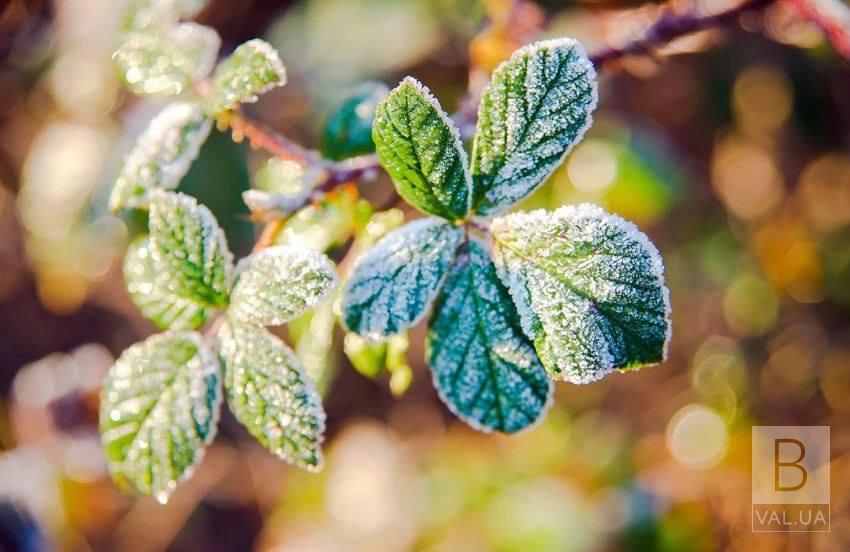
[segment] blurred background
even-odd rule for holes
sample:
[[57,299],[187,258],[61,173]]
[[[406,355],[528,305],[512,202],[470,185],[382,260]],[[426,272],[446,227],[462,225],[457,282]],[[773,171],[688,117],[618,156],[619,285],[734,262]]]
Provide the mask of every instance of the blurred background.
[[[331,311],[310,316],[284,331],[323,390],[328,416],[327,467],[317,476],[289,467],[264,450],[225,410],[219,434],[196,473],[165,505],[121,495],[108,477],[96,427],[99,382],[122,349],[157,331],[132,305],[124,286],[120,263],[139,221],[111,216],[105,204],[123,156],[162,103],[124,93],[111,59],[125,3],[112,0],[3,0],[0,11],[0,549],[380,551],[761,550],[847,550],[850,542],[850,67],[835,46],[789,2],[775,1],[716,30],[689,35],[647,56],[625,58],[603,67],[595,125],[559,171],[522,209],[591,201],[636,222],[661,250],[672,295],[674,334],[668,362],[585,386],[557,384],[555,404],[540,427],[515,437],[479,434],[450,415],[437,397],[423,359],[423,327],[412,331],[405,359],[362,361],[354,369]],[[225,53],[246,39],[263,37],[277,47],[289,71],[289,83],[248,109],[252,117],[310,147],[318,147],[330,111],[350,88],[367,79],[392,86],[408,73],[427,83],[450,112],[513,48],[543,36],[575,36],[593,53],[633,40],[662,13],[659,3],[636,1],[514,2],[507,0],[213,0],[197,18],[221,33]],[[832,531],[827,534],[753,534],[750,519],[750,429],[752,425],[830,425],[832,429]],[[249,252],[257,231],[240,197],[268,156],[215,131],[180,188],[197,196],[215,212],[238,256]],[[349,209],[322,205],[295,216],[286,239],[303,239],[334,251],[358,217]],[[676,12],[725,9],[733,0],[674,1]],[[384,176],[359,188],[366,198],[385,198],[391,182]]]

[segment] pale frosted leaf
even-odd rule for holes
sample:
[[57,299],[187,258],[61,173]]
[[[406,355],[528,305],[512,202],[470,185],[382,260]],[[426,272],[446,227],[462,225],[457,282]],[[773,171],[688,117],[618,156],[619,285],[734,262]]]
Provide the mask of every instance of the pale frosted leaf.
[[153,336],[128,348],[111,368],[103,384],[100,408],[100,430],[111,474],[118,484],[130,485],[142,493],[153,496],[164,503],[180,481],[189,477],[215,433],[222,393],[220,371],[215,357],[197,332],[168,332]]
[[145,317],[163,329],[182,330],[194,329],[202,325],[212,313],[205,305],[194,300],[190,297],[183,296],[169,287],[170,274],[158,272],[154,262],[149,239],[145,238],[136,242],[129,247],[124,261],[124,274],[127,288],[133,301]]
[[131,31],[145,29],[152,27],[166,28],[175,25],[182,18],[191,19],[206,6],[208,0],[133,0],[127,8],[122,26],[122,31]]
[[373,139],[382,164],[392,178],[399,195],[412,205],[427,213],[451,220],[463,219],[469,210],[472,185],[468,167],[468,160],[457,129],[427,89],[415,79],[408,77],[401,82],[377,108],[373,125]]
[[227,306],[232,266],[232,257],[223,232],[211,212],[203,205],[199,205],[195,199],[184,194],[155,190],[151,195],[149,221],[149,228],[154,267],[158,274],[163,275],[163,284],[173,293],[211,307],[221,308]]
[[285,68],[276,50],[268,43],[259,39],[252,39],[237,47],[235,51],[218,64],[212,78],[212,92],[205,105],[205,111],[213,117],[240,104],[257,102],[259,95],[286,83],[286,73]]
[[110,198],[110,208],[115,211],[125,208],[145,206],[147,199],[147,193],[155,188],[172,189],[176,188],[198,155],[201,146],[208,136],[211,128],[211,121],[204,117],[199,106],[191,103],[176,102],[170,104],[153,118],[125,159]]
[[498,278],[488,254],[476,243],[468,242],[463,247],[435,304],[427,341],[427,357],[433,373],[434,383],[443,402],[458,416],[476,429],[514,433],[539,422],[549,405],[553,386],[537,357],[533,346],[522,331],[519,316],[508,292]]
[[305,170],[301,164],[293,161],[272,157],[265,164],[255,175],[255,189],[246,190],[242,195],[245,203],[255,214],[273,213],[277,215],[287,215],[305,206],[319,180],[323,175],[323,170],[319,167],[312,167]]
[[377,244],[358,259],[346,284],[342,302],[343,314],[342,320],[348,329],[374,341],[379,341],[402,331],[415,324],[427,314],[427,310],[443,282],[465,231],[433,217],[414,221],[387,234]]
[[176,95],[190,88],[195,81],[209,74],[215,61],[221,42],[220,37],[212,28],[192,23],[183,23],[174,27],[163,29],[152,29],[128,32],[122,36],[121,42],[113,58],[128,89],[137,94],[156,95]]
[[279,339],[261,327],[227,319],[218,332],[219,353],[223,361],[225,373],[224,378],[229,407],[237,418],[253,436],[278,457],[311,471],[321,470],[323,459],[321,449],[325,426],[325,414],[319,397],[309,379],[305,377],[293,352]]
[[473,207],[483,215],[501,213],[534,191],[561,163],[568,152],[581,138],[592,122],[592,113],[597,101],[597,84],[595,71],[581,46],[571,38],[539,42],[520,49],[494,71],[491,82],[485,90],[479,107],[477,129],[473,147],[471,170],[474,184]]
[[669,294],[664,282],[663,263],[655,247],[634,225],[593,205],[585,204],[577,207],[569,206],[550,212],[539,210],[528,213],[518,213],[495,219],[492,226],[500,277],[508,287],[519,310],[524,331],[534,342],[542,363],[552,377],[578,383],[597,380],[613,369],[622,369],[657,363],[665,358],[670,333]]
[[295,246],[276,246],[263,249],[248,258],[234,287],[228,312],[231,317],[256,324],[267,325],[278,325],[288,321],[321,303],[339,283],[333,264],[325,255],[303,247]]

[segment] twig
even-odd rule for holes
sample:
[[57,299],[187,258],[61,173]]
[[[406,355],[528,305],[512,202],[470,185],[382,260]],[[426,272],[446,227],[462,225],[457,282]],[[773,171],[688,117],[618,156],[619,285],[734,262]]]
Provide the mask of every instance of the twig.
[[800,17],[814,23],[829,39],[837,51],[846,59],[850,59],[850,7],[838,0],[782,0],[783,3],[792,7]]

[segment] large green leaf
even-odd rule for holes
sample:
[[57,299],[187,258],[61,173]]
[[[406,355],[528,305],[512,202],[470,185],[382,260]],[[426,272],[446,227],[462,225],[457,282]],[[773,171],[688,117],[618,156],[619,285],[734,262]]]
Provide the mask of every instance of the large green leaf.
[[123,208],[144,206],[148,200],[146,193],[155,188],[172,189],[176,188],[198,155],[201,146],[209,134],[212,123],[204,117],[199,106],[191,103],[176,102],[168,105],[152,120],[125,159],[110,199],[110,208],[116,211]]
[[151,195],[149,221],[149,228],[154,267],[157,273],[162,276],[164,285],[173,293],[211,307],[221,308],[227,305],[230,284],[232,259],[224,234],[214,217],[204,205],[199,205],[195,199],[184,194],[155,190]]
[[502,212],[534,191],[561,163],[568,152],[581,138],[593,120],[591,114],[597,102],[596,74],[582,47],[571,38],[539,42],[520,49],[494,71],[491,82],[484,92],[479,108],[477,129],[473,147],[471,171],[474,183],[473,206],[480,214],[490,215]]
[[469,210],[472,185],[468,167],[468,160],[457,129],[427,89],[415,79],[408,77],[401,82],[377,108],[373,125],[373,139],[382,164],[392,178],[399,195],[412,205],[427,213],[451,220],[463,219]]
[[128,348],[110,369],[103,386],[100,409],[100,429],[110,471],[114,479],[121,485],[130,485],[143,494],[153,495],[163,504],[180,481],[189,477],[214,436],[221,399],[221,383],[218,363],[197,332],[170,332],[153,336]]
[[538,359],[533,346],[523,333],[518,314],[508,292],[498,278],[490,256],[474,241],[464,245],[436,302],[427,340],[428,360],[433,372],[434,382],[441,398],[453,412],[473,427],[486,431],[495,430],[513,434],[539,421],[549,404],[553,387]]
[[244,103],[255,103],[259,95],[286,83],[286,71],[277,51],[268,43],[259,39],[252,39],[239,46],[217,66],[212,78],[212,92],[205,104],[205,110],[212,117]]
[[342,320],[348,329],[374,341],[379,341],[398,333],[417,323],[427,312],[428,307],[442,285],[465,231],[435,218],[418,219],[388,233],[373,247],[358,259],[345,287],[342,304],[343,312]]
[[320,399],[309,379],[305,377],[293,352],[281,341],[264,328],[228,319],[219,330],[218,337],[219,352],[225,368],[224,382],[230,408],[238,419],[252,435],[278,457],[311,471],[321,470],[323,460],[321,448],[325,426],[325,416]]
[[593,205],[585,204],[577,207],[569,206],[550,212],[539,210],[528,213],[518,213],[495,219],[492,225],[499,276],[508,287],[521,316],[523,330],[534,341],[539,357],[551,377],[581,383],[599,379],[612,370],[630,368],[659,362],[664,359],[670,334],[669,295],[664,283],[663,264],[655,247],[634,225]]
[[325,299],[338,283],[338,278],[331,262],[325,255],[303,247],[293,246],[277,246],[264,249],[246,259],[233,290],[228,315],[246,322],[263,325],[279,325],[313,308]]

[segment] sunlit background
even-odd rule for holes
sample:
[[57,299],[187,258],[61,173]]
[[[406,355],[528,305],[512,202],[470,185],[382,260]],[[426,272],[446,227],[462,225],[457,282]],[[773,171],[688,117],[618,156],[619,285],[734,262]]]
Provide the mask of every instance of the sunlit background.
[[[419,327],[397,350],[407,371],[370,373],[343,355],[343,338],[328,308],[289,328],[289,338],[323,391],[329,418],[326,470],[316,476],[288,467],[268,453],[225,413],[220,433],[194,477],[165,505],[121,495],[108,478],[96,428],[99,382],[120,350],[156,331],[134,308],[122,284],[121,258],[140,221],[111,216],[105,204],[123,155],[163,102],[134,98],[122,90],[111,57],[125,3],[112,0],[9,0],[0,9],[0,549],[374,551],[478,551],[848,549],[850,542],[850,68],[813,24],[800,20],[784,2],[748,16],[723,31],[698,33],[672,43],[653,57],[628,58],[604,69],[596,124],[555,175],[522,208],[591,201],[636,222],[655,242],[664,257],[673,306],[673,342],[667,363],[584,386],[559,383],[550,414],[538,428],[515,437],[479,434],[449,415],[432,388]],[[393,85],[408,73],[428,84],[448,109],[520,43],[543,36],[576,36],[592,52],[633,39],[658,13],[657,3],[597,1],[529,4],[508,18],[510,1],[446,0],[214,0],[198,18],[221,33],[224,53],[246,39],[261,36],[277,47],[289,71],[289,83],[249,109],[252,116],[309,146],[317,146],[328,110],[349,88],[369,79]],[[750,427],[754,425],[832,425],[832,529],[830,534],[752,534],[750,518]],[[240,196],[267,157],[215,131],[180,188],[197,196],[216,213],[236,253],[246,254],[256,233]],[[287,237],[327,248],[357,217],[356,210],[313,207],[291,221]],[[733,5],[734,1],[675,2],[678,10]],[[381,198],[390,182],[382,176],[363,195]]]

